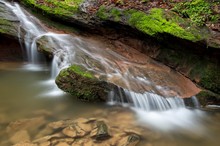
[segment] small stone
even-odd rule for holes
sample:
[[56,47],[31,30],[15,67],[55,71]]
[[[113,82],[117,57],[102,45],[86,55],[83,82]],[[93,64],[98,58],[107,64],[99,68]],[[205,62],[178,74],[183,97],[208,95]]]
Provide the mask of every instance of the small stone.
[[10,138],[10,142],[14,144],[21,142],[28,141],[30,141],[30,137],[27,131],[26,130],[22,130],[17,132],[11,137]]
[[77,123],[77,126],[81,128],[81,129],[87,133],[91,131],[92,130],[92,126],[89,124]]
[[134,130],[128,129],[124,130],[125,133],[130,134],[135,134],[140,136],[142,134],[139,132]]
[[90,136],[95,139],[98,140],[105,140],[109,138],[110,138],[110,133],[109,135],[108,127],[105,123],[104,121],[98,121],[96,124],[96,128],[92,130],[91,134]]
[[89,118],[87,122],[87,123],[94,122],[98,119],[94,118]]
[[50,146],[51,142],[50,144],[50,141],[45,141],[47,142],[40,143],[39,146]]
[[37,146],[39,145],[29,142],[23,142],[19,143],[12,146]]
[[61,138],[65,136],[61,133],[58,133],[56,134],[45,136],[41,138],[35,140],[32,142],[41,143],[46,142],[53,138]]
[[129,136],[124,137],[119,141],[117,145],[124,146],[135,146],[139,143],[140,139],[140,136],[135,134],[130,134],[132,135],[127,135]]
[[80,127],[76,124],[73,125],[68,127],[67,126],[64,130],[63,128],[63,132],[62,130],[63,134],[67,135],[65,136],[74,137],[72,138],[77,137],[81,137],[85,136],[88,132],[87,132]]
[[56,121],[58,122],[53,122],[48,124],[48,127],[50,127],[54,129],[62,128],[66,126],[64,121]]
[[74,122],[79,123],[87,123],[88,121],[88,119],[84,118],[79,118],[75,120],[74,121]]
[[48,126],[54,129],[64,128],[70,125],[74,124],[74,120],[60,120],[62,121],[53,122],[49,123]]
[[71,126],[68,127],[67,126],[64,130],[63,128],[63,132],[62,130],[63,134],[65,134],[67,136],[72,137],[76,137],[76,133],[75,129]]
[[67,143],[65,142],[61,142],[55,145],[56,146],[71,146]]

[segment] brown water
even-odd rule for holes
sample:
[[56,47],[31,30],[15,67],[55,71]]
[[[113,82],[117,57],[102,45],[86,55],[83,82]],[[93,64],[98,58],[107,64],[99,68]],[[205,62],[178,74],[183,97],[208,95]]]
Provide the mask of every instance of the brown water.
[[[34,111],[41,110],[46,110],[52,113],[53,116],[59,119],[72,118],[78,117],[78,116],[91,111],[105,107],[101,104],[91,104],[81,102],[72,97],[67,94],[61,92],[55,94],[51,93],[55,83],[53,81],[49,82],[50,77],[50,73],[47,68],[41,71],[36,71],[30,70],[26,68],[24,63],[6,63],[0,62],[0,94],[1,92],[0,99],[0,116],[4,115],[8,118],[4,120],[11,121],[20,118],[24,118],[33,114]],[[1,124],[1,117],[0,122]]]
[[[86,117],[105,118],[114,125],[118,125],[127,129],[134,129],[141,133],[142,137],[141,143],[138,144],[141,146],[218,146],[220,142],[219,136],[220,132],[220,113],[216,112],[202,112],[197,110],[193,111],[188,109],[184,109],[170,112],[151,112],[135,115],[131,110],[127,109],[110,107],[105,104],[101,104],[83,103],[68,95],[61,92],[57,92],[54,94],[50,94],[53,88],[54,88],[53,83],[47,82],[50,78],[50,72],[46,65],[42,70],[34,71],[27,68],[25,63],[21,62],[17,63],[9,63],[1,62],[0,65],[0,123],[0,145],[5,146],[12,145],[7,141],[10,141],[10,133],[7,127],[10,122],[25,119],[29,119],[43,116],[46,117],[46,123],[64,119],[74,119],[78,117]],[[153,123],[158,123],[155,125],[162,125],[157,127],[149,121],[148,117],[153,120]],[[40,128],[29,134],[32,135],[37,133],[41,130]],[[148,120],[144,120],[145,117]],[[141,121],[138,124],[137,121]]]

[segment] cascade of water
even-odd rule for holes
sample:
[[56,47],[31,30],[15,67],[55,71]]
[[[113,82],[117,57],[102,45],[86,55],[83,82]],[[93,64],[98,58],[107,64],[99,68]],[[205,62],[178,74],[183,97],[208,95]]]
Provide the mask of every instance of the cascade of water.
[[[41,27],[39,27],[38,21],[33,17],[26,12],[16,3],[14,5],[7,2],[1,0],[5,5],[11,9],[13,13],[17,16],[20,22],[20,27],[18,31],[18,37],[21,45],[21,38],[25,39],[24,40],[25,47],[27,54],[27,59],[29,63],[36,64],[43,60],[43,55],[38,52],[37,53],[36,46],[37,46],[36,43],[37,39],[39,39],[46,31]],[[25,34],[20,33],[24,31],[21,30],[24,30]],[[23,37],[20,35],[24,35]],[[22,44],[21,47],[23,47]]]
[[[178,93],[174,96],[166,96],[166,98],[162,95],[168,92],[163,89],[170,89],[161,87],[169,81],[164,81],[160,79],[161,74],[160,71],[165,68],[157,64],[153,64],[157,68],[153,68],[149,65],[148,67],[149,61],[141,64],[136,64],[131,62],[125,57],[120,55],[115,52],[108,49],[104,49],[99,47],[79,38],[64,34],[58,34],[46,31],[41,25],[37,19],[32,16],[22,9],[20,7],[17,3],[13,5],[7,2],[0,0],[2,2],[13,11],[20,21],[22,29],[26,31],[24,38],[25,45],[28,56],[28,60],[33,63],[39,63],[39,60],[41,60],[37,51],[37,40],[43,37],[47,40],[47,45],[49,45],[54,55],[52,63],[51,76],[53,80],[61,69],[67,67],[72,64],[79,64],[85,66],[87,69],[97,73],[101,76],[105,76],[106,80],[117,84],[126,89],[119,89],[115,91],[110,92],[109,96],[112,103],[130,104],[134,107],[147,111],[154,110],[159,110],[159,111],[171,109],[175,109],[179,107],[184,107],[184,103],[183,100],[177,97]],[[170,77],[171,72],[166,71],[165,78],[176,80],[177,75],[174,75],[174,79]],[[156,74],[159,74],[159,80],[156,78]],[[139,90],[145,91],[140,93],[139,94]],[[174,85],[174,89],[177,89]]]
[[159,95],[152,93],[147,92],[140,94],[142,93],[137,93],[120,88],[119,88],[115,90],[118,90],[113,92],[113,91],[109,93],[109,104],[113,105],[116,104],[126,105],[130,104],[132,107],[146,111],[163,111],[171,109],[176,109],[185,107],[185,105],[183,99],[178,97],[167,97],[165,98]]

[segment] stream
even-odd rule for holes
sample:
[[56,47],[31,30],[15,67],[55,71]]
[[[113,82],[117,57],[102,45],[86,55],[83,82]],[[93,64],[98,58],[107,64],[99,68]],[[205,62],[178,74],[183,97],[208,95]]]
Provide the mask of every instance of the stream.
[[[195,94],[198,90],[196,86],[183,76],[167,67],[151,59],[144,55],[140,55],[134,50],[130,49],[131,53],[139,55],[135,60],[117,50],[110,49],[102,41],[68,34],[59,34],[47,30],[40,21],[15,3],[12,4],[2,0],[0,0],[7,7],[17,16],[20,22],[21,29],[25,31],[25,35],[18,31],[18,37],[20,38],[24,35],[24,44],[20,43],[27,56],[27,61],[17,62],[0,62],[0,138],[0,145],[7,146],[13,143],[8,132],[8,124],[13,121],[18,121],[22,119],[44,116],[47,123],[58,120],[69,119],[91,116],[95,118],[101,113],[106,116],[108,112],[115,111],[108,118],[121,117],[116,120],[111,121],[123,125],[125,120],[124,115],[120,115],[120,111],[125,110],[140,130],[143,139],[140,143],[140,146],[204,146],[217,146],[220,142],[219,136],[220,132],[220,112],[200,111],[198,102],[194,96],[190,97],[195,107],[187,107],[184,102],[184,98]],[[109,98],[107,103],[83,103],[57,88],[54,81],[59,71],[73,64],[79,64],[90,70],[94,71],[98,77],[103,78],[107,81],[115,84],[119,86],[118,92],[120,96],[114,91],[109,92]],[[41,39],[46,40],[46,45],[52,49],[53,55],[53,59],[51,63],[46,62],[43,54],[37,51],[37,41]],[[31,137],[39,131],[30,132]]]

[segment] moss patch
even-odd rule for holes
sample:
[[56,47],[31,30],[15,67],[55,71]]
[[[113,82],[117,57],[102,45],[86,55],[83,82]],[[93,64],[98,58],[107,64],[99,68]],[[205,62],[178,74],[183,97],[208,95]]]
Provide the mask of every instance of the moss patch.
[[206,90],[202,91],[198,94],[196,96],[202,106],[211,105],[220,105],[220,95],[215,94],[209,91],[204,91]]
[[176,48],[176,50],[174,50],[166,48],[162,48],[161,47],[160,52],[156,58],[169,66],[170,66],[183,73],[187,76],[192,80],[199,84],[202,87],[211,91],[215,93],[220,94],[220,71],[219,64],[215,62],[217,61],[215,59],[211,61],[208,57],[195,55],[189,50],[187,51],[186,49],[182,48]]
[[214,64],[212,65],[213,64],[209,65],[204,71],[203,69],[202,76],[202,77],[199,83],[201,86],[214,92],[220,94],[220,70],[219,66],[215,66]]
[[213,12],[211,8],[216,2],[209,2],[205,0],[192,0],[194,1],[189,1],[181,2],[175,5],[176,6],[172,10],[178,13],[183,17],[188,18],[190,18],[193,23],[199,26],[205,25],[206,22],[217,22],[220,17],[220,15]]
[[139,30],[143,32],[152,36],[154,36],[160,33],[167,33],[177,37],[182,38],[187,40],[196,41],[200,40],[203,38],[198,34],[196,35],[179,26],[178,24],[171,20],[166,20],[164,16],[164,10],[156,8],[152,9],[151,9],[150,13],[147,16],[144,12],[136,11],[131,11],[131,16],[129,20],[129,24],[132,26],[134,26]]
[[79,5],[84,1],[82,0],[66,0],[62,1],[56,0],[45,0],[41,1],[37,0],[22,0],[22,1],[25,5],[37,8],[42,10],[46,13],[55,15],[61,17],[70,17],[74,14],[77,13]]
[[12,36],[17,37],[17,29],[15,23],[16,22],[12,22],[10,21],[5,19],[1,19],[0,17],[0,33],[5,34]]
[[56,79],[56,83],[60,89],[71,94],[72,95],[83,101],[90,102],[105,101],[107,98],[108,93],[111,89],[111,85],[106,82],[98,80],[98,79],[94,77],[92,73],[88,71],[82,66],[76,65],[72,65],[72,66],[66,69],[62,70],[59,74]]
[[74,72],[84,77],[90,78],[94,78],[94,76],[89,72],[80,66],[76,65],[74,65],[69,68],[69,69]]
[[174,13],[170,11],[166,11],[162,9],[156,8],[151,9],[148,13],[144,13],[144,12],[132,9],[128,10],[123,10],[116,8],[108,8],[104,6],[101,6],[97,12],[96,15],[103,20],[108,20],[121,23],[125,25],[130,25],[130,26],[135,28],[142,32],[151,36],[158,37],[159,34],[166,33],[184,39],[192,41],[198,41],[208,37],[208,33],[207,31],[205,35],[203,34],[205,33],[201,32],[201,28],[197,28],[189,23],[187,20],[185,20]]

